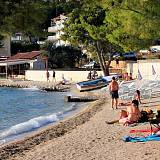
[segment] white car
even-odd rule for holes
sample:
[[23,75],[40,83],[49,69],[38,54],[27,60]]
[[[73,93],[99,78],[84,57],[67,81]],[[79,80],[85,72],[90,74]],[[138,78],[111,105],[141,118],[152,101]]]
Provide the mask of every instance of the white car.
[[150,49],[152,53],[157,53],[158,51],[158,49],[156,48],[152,48]]
[[89,63],[84,65],[83,68],[93,68],[91,69],[98,67],[96,68],[100,67],[100,65],[94,61],[93,61],[89,62]]

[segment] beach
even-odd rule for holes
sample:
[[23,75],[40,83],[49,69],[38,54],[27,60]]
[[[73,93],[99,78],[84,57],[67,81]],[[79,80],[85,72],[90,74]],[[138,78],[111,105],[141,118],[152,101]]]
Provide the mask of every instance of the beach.
[[[125,135],[140,136],[146,135],[146,133],[129,133],[130,130],[137,129],[150,129],[149,123],[145,123],[139,124],[135,126],[129,127],[131,126],[125,127],[118,123],[112,124],[107,124],[106,121],[111,121],[117,119],[119,115],[120,110],[125,108],[121,106],[116,110],[112,110],[111,108],[109,95],[106,94],[106,96],[94,102],[87,103],[86,107],[82,108],[79,112],[74,115],[54,124],[44,128],[30,135],[19,141],[8,144],[0,148],[0,159],[19,160],[119,160],[132,159],[145,160],[149,159],[152,160],[159,159],[160,154],[159,149],[160,145],[158,141],[146,142],[139,142],[135,143],[131,142],[124,142],[122,139]],[[157,98],[153,98],[150,100],[143,100],[143,105],[141,105],[142,108],[147,106],[153,109],[155,105],[158,105],[160,101],[159,97]]]

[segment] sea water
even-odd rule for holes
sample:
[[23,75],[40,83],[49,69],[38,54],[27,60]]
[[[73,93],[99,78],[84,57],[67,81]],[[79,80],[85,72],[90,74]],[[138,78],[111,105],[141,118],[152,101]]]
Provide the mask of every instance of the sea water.
[[42,91],[36,88],[37,87],[29,88],[25,88],[21,89],[11,88],[1,87],[0,90],[0,144],[2,144],[14,139],[22,134],[33,131],[43,126],[57,121],[64,118],[66,115],[70,113],[78,107],[76,103],[72,102],[72,103],[65,102],[64,97],[65,96],[69,94],[70,93],[62,92],[48,92]]

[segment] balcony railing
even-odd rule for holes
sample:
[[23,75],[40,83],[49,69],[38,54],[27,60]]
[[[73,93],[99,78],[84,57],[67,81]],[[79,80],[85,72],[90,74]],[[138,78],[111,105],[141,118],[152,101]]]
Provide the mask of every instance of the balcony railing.
[[60,40],[60,36],[61,35],[57,34],[54,36],[48,36],[48,40],[55,41]]
[[48,27],[48,32],[57,32],[61,30],[63,30],[61,29],[65,26],[62,24],[61,25],[51,26],[53,27]]

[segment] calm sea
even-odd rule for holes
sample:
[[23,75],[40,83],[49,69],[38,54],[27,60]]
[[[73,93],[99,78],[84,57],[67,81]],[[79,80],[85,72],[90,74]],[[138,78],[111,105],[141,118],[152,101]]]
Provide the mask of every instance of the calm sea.
[[71,103],[65,102],[64,97],[64,96],[69,95],[69,93],[63,92],[47,92],[41,91],[36,88],[22,88],[24,89],[8,88],[3,87],[1,88],[0,89],[0,144],[2,144],[14,139],[25,133],[33,131],[43,126],[57,121],[72,113],[72,112],[79,107],[76,103]]

